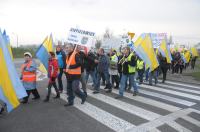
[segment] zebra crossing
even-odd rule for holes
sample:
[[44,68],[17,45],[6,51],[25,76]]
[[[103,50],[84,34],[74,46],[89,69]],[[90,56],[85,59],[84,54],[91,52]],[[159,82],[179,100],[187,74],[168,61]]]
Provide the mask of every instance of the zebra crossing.
[[[200,111],[191,107],[200,104],[200,86],[188,85],[170,81],[166,81],[166,84],[159,83],[155,86],[150,86],[146,84],[139,85],[139,96],[132,96],[132,94],[128,92],[124,92],[124,98],[120,99],[113,98],[118,95],[118,90],[113,88],[112,93],[106,93],[103,89],[105,88],[101,86],[101,92],[98,94],[93,94],[93,89],[91,85],[92,84],[88,84],[88,97],[86,103],[82,106],[79,98],[75,98],[75,102],[74,107],[83,113],[99,122],[103,125],[107,126],[110,130],[114,131],[125,132],[134,132],[136,131],[141,132],[145,131],[152,132],[183,131],[183,132],[200,131]],[[61,98],[66,101],[67,99],[67,94],[61,94]],[[182,125],[185,123],[192,124],[190,128],[188,125]],[[52,92],[55,94],[55,91]]]

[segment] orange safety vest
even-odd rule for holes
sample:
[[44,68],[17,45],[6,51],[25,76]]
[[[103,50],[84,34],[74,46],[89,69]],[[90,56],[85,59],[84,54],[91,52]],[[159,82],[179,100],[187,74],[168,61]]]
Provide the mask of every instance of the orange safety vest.
[[32,61],[29,61],[29,62],[22,65],[21,68],[22,77],[22,81],[27,82],[36,82],[36,72],[25,71],[24,69],[25,67],[30,68],[30,67],[32,63]]
[[[73,51],[76,53],[72,53],[70,57],[68,56],[67,55],[66,62],[67,66],[74,65],[76,64],[75,55],[76,57],[77,52]],[[80,75],[81,73],[81,66],[78,67],[74,69],[66,69],[66,71],[68,74],[75,75]]]

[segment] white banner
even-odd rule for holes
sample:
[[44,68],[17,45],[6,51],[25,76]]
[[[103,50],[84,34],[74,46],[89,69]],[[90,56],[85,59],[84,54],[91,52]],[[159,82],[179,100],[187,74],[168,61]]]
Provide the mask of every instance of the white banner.
[[95,34],[94,32],[87,31],[75,28],[71,28],[69,32],[69,34],[67,40],[68,43],[76,44],[85,46],[89,47],[93,45],[95,42],[94,38]]
[[153,45],[154,48],[159,48],[160,45],[163,39],[165,39],[167,37],[167,33],[150,33],[150,35]]

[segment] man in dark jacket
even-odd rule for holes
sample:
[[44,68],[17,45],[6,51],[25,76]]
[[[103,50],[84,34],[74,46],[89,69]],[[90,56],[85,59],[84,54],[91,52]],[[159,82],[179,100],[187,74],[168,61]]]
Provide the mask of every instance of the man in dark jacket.
[[86,52],[85,54],[82,50],[82,46],[77,46],[77,52],[78,52],[81,59],[81,76],[80,81],[82,85],[82,88],[86,96],[87,96],[86,84],[85,75],[84,69],[85,69],[86,54]]
[[85,66],[86,70],[86,77],[85,75],[86,83],[87,83],[89,76],[89,74],[92,78],[93,82],[93,87],[96,83],[96,80],[95,69],[97,65],[95,62],[96,58],[97,60],[97,55],[96,57],[93,50],[90,50],[88,53],[87,57],[86,58],[86,68]]
[[109,61],[107,57],[104,52],[104,49],[102,48],[101,47],[98,51],[99,56],[98,60],[95,60],[95,63],[98,63],[97,70],[97,80],[95,88],[95,91],[92,93],[96,94],[99,93],[100,88],[100,84],[101,76],[104,75],[106,80],[106,87],[109,89],[111,89],[111,85],[109,75],[109,70],[108,72],[109,66]]
[[162,83],[165,83],[167,73],[168,67],[168,65],[166,57],[164,57],[160,54],[159,53],[158,58],[160,63],[160,67],[163,75]]
[[56,54],[59,66],[59,70],[58,79],[59,92],[62,93],[63,89],[63,85],[62,80],[63,71],[65,71],[66,65],[66,55],[64,51],[62,50],[62,46],[60,44],[59,42],[59,44],[56,48]]

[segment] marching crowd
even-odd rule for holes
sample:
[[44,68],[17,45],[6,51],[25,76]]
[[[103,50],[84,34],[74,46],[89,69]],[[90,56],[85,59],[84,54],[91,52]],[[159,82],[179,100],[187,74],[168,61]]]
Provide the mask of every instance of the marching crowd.
[[[70,106],[74,104],[75,95],[82,99],[81,104],[85,103],[87,96],[87,85],[89,76],[91,76],[93,90],[93,94],[97,94],[100,93],[100,85],[105,86],[104,90],[108,93],[111,93],[113,88],[115,89],[119,89],[119,94],[115,98],[117,99],[122,98],[125,90],[133,90],[133,96],[137,96],[139,93],[139,85],[143,83],[144,81],[150,85],[153,85],[153,77],[155,85],[158,83],[158,76],[162,73],[163,77],[162,79],[162,83],[165,83],[167,72],[171,70],[172,74],[182,73],[183,69],[188,67],[189,63],[185,64],[181,55],[183,53],[176,51],[172,51],[172,63],[168,64],[166,58],[162,56],[160,52],[156,52],[157,58],[159,63],[159,67],[152,71],[150,69],[138,55],[133,51],[128,46],[123,48],[121,52],[117,52],[117,51],[111,48],[109,52],[105,53],[105,49],[101,48],[96,52],[93,48],[87,53],[83,51],[81,46],[78,45],[68,44],[64,49],[61,44],[58,44],[56,48],[56,52],[49,52],[48,69],[48,89],[46,99],[45,97],[44,102],[48,102],[50,98],[52,85],[55,89],[56,93],[55,99],[60,98],[60,95],[63,91],[62,75],[65,75],[65,79],[67,83],[67,99],[68,103],[64,106]],[[33,59],[31,53],[27,52],[24,55],[25,61],[21,68],[21,76],[20,78],[26,90],[28,96],[23,98],[22,103],[27,103],[30,95],[32,93],[34,97],[33,100],[40,99],[40,95],[36,88],[36,73],[37,67],[36,63]],[[191,69],[194,69],[195,64],[197,57],[192,57],[192,55],[190,59],[191,65]],[[79,83],[81,83],[81,89],[79,84]],[[4,111],[2,109],[0,112]]]

